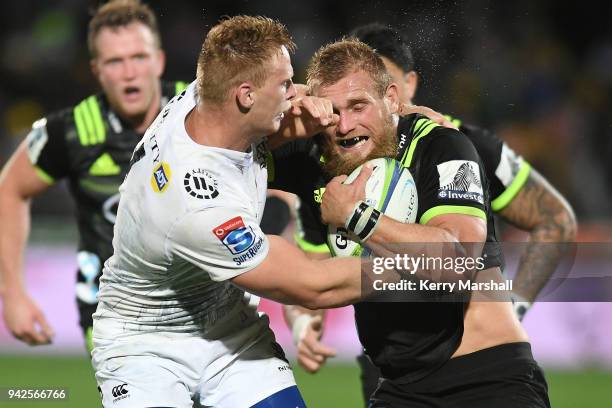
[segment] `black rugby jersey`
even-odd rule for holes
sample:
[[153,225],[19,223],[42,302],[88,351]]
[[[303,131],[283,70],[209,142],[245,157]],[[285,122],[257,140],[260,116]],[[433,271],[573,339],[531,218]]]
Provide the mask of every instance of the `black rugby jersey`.
[[[411,171],[417,188],[418,196],[417,222],[424,224],[437,215],[452,213],[473,215],[486,219],[493,230],[487,181],[483,174],[483,166],[473,145],[466,136],[455,130],[442,127],[421,115],[413,114],[400,118],[397,134],[399,152],[396,159]],[[355,316],[360,340],[366,352],[387,378],[401,378],[406,381],[415,381],[431,372],[448,360],[459,345],[463,332],[464,303],[423,303],[412,302],[408,303],[360,303],[355,305]],[[331,178],[324,174],[319,162],[321,157],[315,141],[299,141],[280,148],[273,152],[273,171],[269,174],[271,181],[270,187],[282,189],[296,193],[300,198],[302,210],[310,212],[311,220],[301,220],[303,229],[322,238],[317,244],[324,242],[327,234],[327,227],[321,223],[319,205],[325,184]],[[498,266],[499,260],[489,255],[487,267]],[[458,175],[465,181],[464,185],[457,185]],[[488,239],[495,240],[494,232]]]
[[[89,97],[72,107],[55,112],[35,122],[27,138],[28,155],[38,174],[47,183],[52,184],[61,179],[67,179],[70,192],[75,201],[79,238],[78,250],[77,297],[80,307],[97,304],[96,295],[98,291],[99,279],[104,261],[112,255],[113,228],[119,197],[118,189],[127,172],[133,149],[142,137],[121,120],[110,108],[106,97],[101,93]],[[174,95],[186,88],[186,82],[162,82],[161,106],[165,105]],[[91,322],[91,316],[81,316],[81,325],[85,324],[84,319]]]

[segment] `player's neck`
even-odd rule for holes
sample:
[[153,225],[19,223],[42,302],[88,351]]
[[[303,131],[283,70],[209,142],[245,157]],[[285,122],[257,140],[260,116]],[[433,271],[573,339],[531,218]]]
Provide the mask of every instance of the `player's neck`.
[[152,101],[147,110],[143,114],[130,116],[126,117],[125,116],[121,116],[122,121],[126,123],[138,134],[144,134],[147,129],[152,123],[160,112],[161,96],[158,91],[154,96]]
[[199,104],[188,114],[185,120],[185,126],[187,133],[196,143],[208,146],[246,152],[250,147],[253,142],[252,138],[248,136],[250,132],[245,124],[239,117],[233,117],[231,110],[221,108],[217,109],[208,109]]

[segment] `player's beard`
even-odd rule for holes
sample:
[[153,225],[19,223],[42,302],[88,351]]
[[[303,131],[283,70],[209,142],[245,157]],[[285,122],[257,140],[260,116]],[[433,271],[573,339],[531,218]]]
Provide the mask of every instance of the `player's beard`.
[[383,137],[376,138],[374,147],[370,153],[365,157],[351,154],[343,154],[339,153],[339,148],[336,144],[329,141],[328,138],[324,138],[322,145],[323,156],[325,160],[323,167],[326,172],[333,177],[340,175],[348,175],[360,165],[370,160],[383,157],[396,158],[398,151],[398,145],[396,135],[396,131],[393,120],[391,119],[385,123]]

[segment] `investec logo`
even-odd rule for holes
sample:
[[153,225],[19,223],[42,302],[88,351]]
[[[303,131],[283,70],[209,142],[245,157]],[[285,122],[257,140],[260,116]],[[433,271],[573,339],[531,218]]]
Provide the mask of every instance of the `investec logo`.
[[112,388],[112,394],[114,398],[112,403],[116,403],[116,402],[129,397],[128,392],[129,394],[129,392],[126,387],[128,384],[124,383],[124,384],[119,385]]

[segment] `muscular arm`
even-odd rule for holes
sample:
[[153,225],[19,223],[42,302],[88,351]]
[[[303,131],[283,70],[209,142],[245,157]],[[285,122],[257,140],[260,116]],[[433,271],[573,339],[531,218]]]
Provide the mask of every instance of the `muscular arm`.
[[265,259],[256,268],[237,276],[232,279],[233,283],[254,294],[287,304],[298,304],[311,309],[338,307],[353,303],[361,299],[361,278],[360,271],[361,263],[359,258],[339,258],[320,261],[313,261],[309,259],[298,249],[280,237],[269,236],[270,246],[269,252]]
[[523,187],[512,201],[498,213],[503,219],[521,229],[529,231],[529,243],[520,259],[517,274],[514,280],[514,291],[528,301],[533,302],[558,265],[565,249],[565,245],[551,243],[564,243],[573,241],[576,235],[577,227],[576,218],[570,205],[555,188],[550,185],[536,170],[532,169]]
[[44,344],[50,340],[50,329],[39,333],[34,330],[34,323],[38,321],[45,329],[46,323],[42,314],[27,294],[22,274],[24,250],[26,244],[30,226],[30,198],[49,188],[48,184],[40,178],[27,155],[25,141],[19,147],[7,164],[0,175],[0,237],[0,294],[4,302],[4,317],[8,327],[15,336],[31,344]]

